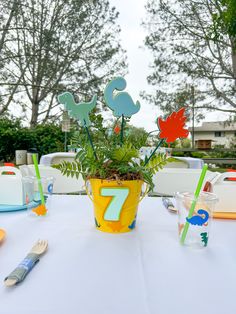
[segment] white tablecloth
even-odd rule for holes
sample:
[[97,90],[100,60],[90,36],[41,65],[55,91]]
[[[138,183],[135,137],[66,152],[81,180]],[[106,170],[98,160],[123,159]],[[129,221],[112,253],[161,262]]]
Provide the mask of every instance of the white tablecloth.
[[[101,232],[95,229],[94,224],[92,205],[86,196],[58,196],[54,195],[50,215],[42,219],[28,217],[25,211],[0,214],[0,228],[6,229],[7,237],[0,247],[0,276],[2,284],[0,286],[0,314],[161,314],[221,314],[225,313],[232,314],[236,313],[236,301],[235,297],[236,285],[236,221],[226,221],[214,220],[208,247],[200,250],[192,249],[180,246],[177,239],[177,216],[166,211],[163,207],[159,198],[146,198],[140,205],[136,230],[125,234],[111,234]],[[6,288],[3,284],[4,279],[24,257],[35,241],[40,238],[49,240],[49,250],[22,283],[12,288]]]

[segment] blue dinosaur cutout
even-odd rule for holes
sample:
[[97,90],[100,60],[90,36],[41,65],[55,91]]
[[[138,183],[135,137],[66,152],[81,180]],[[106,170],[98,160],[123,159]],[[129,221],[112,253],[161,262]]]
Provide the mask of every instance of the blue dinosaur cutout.
[[[209,214],[206,210],[200,209],[197,211],[198,215],[195,215],[190,218],[186,217],[187,222],[193,225],[197,225],[201,226],[207,222],[209,218]],[[204,215],[204,217],[198,216],[200,215]]]
[[67,110],[70,117],[74,118],[74,119],[78,120],[81,126],[87,127],[91,125],[91,122],[89,118],[89,113],[95,108],[97,100],[97,95],[94,95],[91,101],[89,102],[81,102],[77,104],[75,103],[74,96],[69,92],[64,92],[58,96],[58,101],[65,106],[65,110]]
[[[130,117],[134,114],[137,113],[140,109],[140,104],[138,100],[135,105],[130,95],[126,92],[121,92],[122,91],[126,88],[126,83],[125,79],[121,77],[117,77],[109,82],[105,88],[104,93],[104,99],[107,106],[112,110],[115,117],[121,117],[122,115],[125,117]],[[116,90],[120,92],[114,93]]]

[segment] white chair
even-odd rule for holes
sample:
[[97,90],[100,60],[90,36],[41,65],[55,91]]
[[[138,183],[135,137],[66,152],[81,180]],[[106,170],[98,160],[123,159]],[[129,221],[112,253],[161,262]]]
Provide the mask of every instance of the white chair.
[[62,161],[70,161],[68,162],[74,161],[74,159],[76,155],[76,153],[66,152],[55,152],[57,153],[46,154],[48,155],[43,155],[40,160],[40,165],[49,166],[53,165],[54,164],[58,164]]
[[[149,194],[155,196],[160,196],[164,195],[173,196],[175,192],[180,192],[184,191],[195,192],[199,178],[201,173],[201,169],[192,169],[170,168],[164,168],[156,173],[153,178],[153,181],[155,186],[153,191]],[[219,176],[218,172],[207,171],[205,179],[203,183],[203,187],[205,184],[205,182],[211,180],[217,176]]]
[[[39,165],[39,169],[41,177],[54,177],[55,181],[53,187],[53,193],[56,194],[77,193],[84,193],[85,191],[85,184],[83,179],[81,175],[77,180],[76,177],[69,177],[62,175],[62,173],[57,169],[53,168],[49,166]],[[23,176],[35,176],[35,170],[34,165],[24,165],[19,167]]]

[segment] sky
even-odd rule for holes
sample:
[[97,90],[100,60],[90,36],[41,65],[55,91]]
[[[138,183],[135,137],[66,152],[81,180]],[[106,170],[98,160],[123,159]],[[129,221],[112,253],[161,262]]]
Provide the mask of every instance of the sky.
[[144,101],[139,95],[142,90],[151,91],[151,87],[147,83],[146,78],[150,72],[148,66],[152,60],[152,54],[146,49],[144,47],[145,29],[141,26],[141,22],[145,17],[145,11],[144,7],[146,0],[110,0],[110,3],[117,8],[120,13],[118,23],[121,28],[121,43],[123,48],[127,51],[128,65],[129,65],[128,69],[129,73],[125,77],[127,84],[126,90],[132,97],[135,102],[139,100],[141,104],[141,108],[139,112],[132,116],[130,123],[138,127],[144,127],[148,132],[158,128],[155,123],[156,119],[161,113],[158,108]]
[[[153,60],[152,55],[144,46],[145,31],[140,22],[145,19],[145,7],[146,0],[110,0],[111,5],[115,6],[120,13],[118,20],[118,23],[121,28],[121,43],[123,48],[127,51],[128,65],[129,72],[125,77],[127,84],[126,90],[132,97],[135,102],[139,100],[141,104],[141,108],[139,112],[132,116],[130,123],[138,127],[144,127],[147,131],[151,131],[157,128],[155,122],[157,117],[161,115],[161,113],[157,107],[148,103],[139,96],[140,92],[144,90],[147,92],[151,92],[151,87],[148,86],[146,78],[150,72],[149,66]],[[221,121],[226,119],[228,115],[218,112],[207,113],[204,121]]]

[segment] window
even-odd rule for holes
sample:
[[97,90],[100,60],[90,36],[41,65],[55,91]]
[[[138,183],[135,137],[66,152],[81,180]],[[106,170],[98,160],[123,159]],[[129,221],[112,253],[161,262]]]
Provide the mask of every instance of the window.
[[225,136],[225,132],[217,131],[215,133],[215,137],[224,137]]

